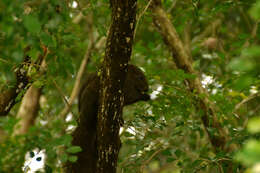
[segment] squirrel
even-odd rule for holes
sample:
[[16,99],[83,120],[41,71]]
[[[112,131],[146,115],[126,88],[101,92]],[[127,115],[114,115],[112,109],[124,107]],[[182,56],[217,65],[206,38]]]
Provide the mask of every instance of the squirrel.
[[[81,152],[77,153],[78,160],[75,163],[69,162],[66,163],[65,168],[67,173],[95,173],[97,160],[97,141],[96,137],[97,131],[97,119],[99,99],[100,79],[97,73],[90,73],[85,79],[81,87],[78,97],[79,105],[78,103],[79,112],[79,116],[78,125],[72,135],[73,137],[72,144],[75,145],[80,146],[82,150]],[[136,66],[129,64],[125,82],[124,87],[123,93],[125,98],[124,101],[124,106],[132,104],[139,101],[148,101],[150,98],[149,94],[147,94],[149,87],[147,80],[142,70]]]

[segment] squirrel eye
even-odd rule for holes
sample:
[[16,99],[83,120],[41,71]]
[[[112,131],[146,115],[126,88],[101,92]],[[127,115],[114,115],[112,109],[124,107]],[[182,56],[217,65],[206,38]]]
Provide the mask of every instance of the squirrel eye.
[[34,152],[30,151],[30,153],[29,153],[31,158],[33,158],[35,156]]
[[41,161],[42,159],[43,158],[39,157],[35,159],[38,161]]

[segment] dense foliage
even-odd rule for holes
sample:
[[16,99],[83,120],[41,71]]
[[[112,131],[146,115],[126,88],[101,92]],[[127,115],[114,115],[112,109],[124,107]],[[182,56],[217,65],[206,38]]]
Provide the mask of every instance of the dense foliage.
[[[228,144],[238,146],[233,152],[214,151],[210,143],[200,118],[201,113],[195,108],[196,97],[206,97],[189,91],[185,80],[196,77],[177,68],[172,58],[172,54],[153,24],[153,15],[148,7],[149,1],[139,0],[136,31],[132,54],[131,63],[141,67],[145,72],[150,84],[150,92],[154,98],[150,101],[129,106],[124,109],[124,117],[125,123],[121,134],[122,146],[118,163],[118,172],[130,173],[141,172],[149,173],[158,172],[166,173],[189,172],[224,172],[228,169],[225,165],[224,161],[232,161],[233,167],[233,172],[259,172],[260,156],[260,142],[259,138],[260,126],[260,96],[259,92],[260,82],[260,31],[258,27],[260,18],[260,1],[248,0],[231,0],[227,1],[215,0],[163,0],[163,6],[184,44],[186,50],[193,60],[193,67],[197,70],[203,85],[209,93],[209,98],[216,108],[219,121],[231,137]],[[43,75],[30,74],[35,86],[43,88],[38,116],[35,123],[25,135],[13,136],[14,126],[19,120],[16,116],[22,98],[18,96],[16,105],[6,117],[0,117],[0,172],[21,172],[25,154],[29,149],[40,148],[46,150],[47,162],[54,172],[60,172],[62,163],[76,160],[75,153],[81,150],[71,144],[72,138],[68,129],[65,135],[66,128],[76,125],[76,119],[78,115],[77,104],[73,105],[69,116],[73,115],[72,120],[67,121],[59,116],[65,105],[64,98],[69,97],[82,59],[85,55],[91,36],[94,37],[96,47],[93,51],[86,70],[89,72],[97,69],[104,55],[104,46],[98,46],[99,42],[107,34],[110,23],[110,14],[109,3],[103,0],[97,1],[17,0],[0,0],[0,92],[14,85],[15,79],[13,69],[23,61],[24,50],[27,46],[31,47],[29,54],[33,62],[43,51],[42,46],[48,47],[49,52],[46,58],[47,69]]]

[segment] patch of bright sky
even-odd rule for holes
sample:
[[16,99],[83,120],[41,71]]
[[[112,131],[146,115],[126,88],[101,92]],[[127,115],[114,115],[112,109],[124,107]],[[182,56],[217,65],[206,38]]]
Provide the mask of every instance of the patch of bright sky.
[[[71,122],[73,119],[73,117],[72,113],[68,113],[65,120],[67,122]],[[71,124],[67,126],[66,131],[71,131],[75,130],[76,126],[75,125],[71,125]]]
[[49,122],[46,120],[41,120],[39,121],[42,126],[44,126]]
[[213,77],[208,75],[202,74],[202,81],[201,81],[203,88],[204,88],[208,87],[206,86],[212,84],[214,80],[213,81]]
[[209,89],[207,90],[213,94],[215,94],[219,91],[218,90],[223,86],[211,76],[204,74],[202,74],[202,78],[201,83],[202,83],[202,87],[207,89],[207,86],[211,84],[213,84],[215,88],[211,89],[211,90]]
[[258,91],[256,86],[251,86],[250,91],[251,94],[256,94]]
[[73,1],[72,6],[73,8],[77,8],[78,4],[76,1]]
[[72,131],[77,127],[74,125],[68,125],[68,128],[67,126],[66,131]]
[[162,91],[163,87],[162,85],[159,85],[156,90],[153,91],[150,96],[152,100],[153,100],[157,98],[159,93]]
[[119,131],[119,135],[121,135],[124,130],[124,127],[120,127]]
[[67,114],[65,121],[67,122],[72,121],[73,116],[70,112],[69,114]]
[[218,55],[214,53],[212,54],[204,54],[201,56],[205,59],[213,59],[218,57]]
[[126,131],[131,134],[135,136],[136,134],[136,129],[134,127],[130,126],[129,129],[128,127]]

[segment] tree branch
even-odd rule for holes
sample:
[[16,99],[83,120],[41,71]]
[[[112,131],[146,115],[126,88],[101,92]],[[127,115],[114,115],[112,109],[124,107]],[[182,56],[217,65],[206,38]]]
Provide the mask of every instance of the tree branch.
[[38,71],[39,71],[41,62],[44,60],[48,53],[48,49],[47,48],[43,46],[44,53],[38,57],[36,63],[32,63],[29,56],[27,55],[26,55],[30,48],[28,46],[25,50],[25,56],[23,61],[14,71],[16,75],[16,82],[15,86],[0,93],[0,116],[4,116],[8,114],[12,107],[17,103],[16,100],[17,96],[21,93],[22,95],[24,94],[24,90],[27,90],[33,81],[29,78],[31,68],[34,67]]
[[89,43],[83,59],[81,63],[80,67],[77,74],[73,89],[72,90],[70,97],[67,103],[64,108],[61,112],[59,116],[60,117],[64,120],[66,119],[66,116],[69,112],[74,101],[78,95],[80,89],[82,76],[85,72],[86,67],[91,56],[92,52],[95,47],[93,31],[93,23],[92,18],[94,17],[90,13],[87,19],[88,29],[88,33]]
[[260,96],[260,92],[259,92],[252,94],[248,96],[248,97],[244,99],[235,106],[234,111],[234,112],[238,110],[242,105],[251,100],[259,96]]
[[13,135],[16,135],[23,134],[27,133],[29,128],[33,125],[37,116],[39,108],[39,101],[41,93],[42,88],[37,88],[32,85],[27,91],[22,100],[19,110],[17,114],[17,118],[21,120],[16,124],[16,125],[14,129]]
[[[177,67],[183,70],[187,73],[196,75],[197,77],[197,72],[193,68],[191,59],[187,53],[175,29],[164,10],[163,11],[162,5],[160,0],[154,0],[151,6],[151,9],[153,13],[153,20],[155,25],[161,34],[172,53],[174,61],[176,62]],[[198,95],[197,99],[197,104],[196,106],[198,110],[203,110],[201,118],[205,129],[208,135],[210,141],[215,150],[222,149],[226,148],[227,140],[228,140],[228,136],[225,130],[221,126],[219,122],[217,117],[216,112],[212,104],[208,98],[208,93],[204,90],[198,77],[194,79],[188,79],[188,85],[191,92],[196,92]],[[215,132],[208,131],[213,128]],[[200,95],[205,95],[205,97],[200,97]]]
[[141,165],[140,169],[140,173],[142,173],[144,169],[145,166],[157,155],[161,152],[167,148],[163,148],[156,150],[142,165]]

